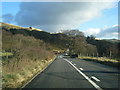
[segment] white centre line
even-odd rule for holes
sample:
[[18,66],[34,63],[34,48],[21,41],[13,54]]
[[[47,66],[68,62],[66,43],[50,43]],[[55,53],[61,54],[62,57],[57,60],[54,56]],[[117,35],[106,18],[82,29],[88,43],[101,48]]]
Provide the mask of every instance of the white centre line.
[[67,59],[63,59],[66,61],[76,69],[82,76],[86,79],[98,90],[102,90],[103,89],[94,82],[87,76],[82,72],[75,66],[68,60]]
[[94,81],[100,82],[100,80],[94,76],[91,76],[91,79],[96,80]]
[[83,68],[78,68],[82,71],[83,71]]

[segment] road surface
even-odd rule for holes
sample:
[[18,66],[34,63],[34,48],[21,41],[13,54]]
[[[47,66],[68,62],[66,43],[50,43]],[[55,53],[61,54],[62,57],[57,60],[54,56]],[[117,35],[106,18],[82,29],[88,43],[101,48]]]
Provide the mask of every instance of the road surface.
[[112,67],[98,63],[91,61],[87,61],[79,59],[72,58],[60,56],[58,56],[54,62],[47,67],[44,71],[34,78],[31,82],[27,84],[24,88],[91,88],[96,90],[97,89],[101,90],[102,89],[107,88],[111,88],[118,89],[119,88],[118,81],[118,76],[120,73],[119,73],[117,68],[113,67]]

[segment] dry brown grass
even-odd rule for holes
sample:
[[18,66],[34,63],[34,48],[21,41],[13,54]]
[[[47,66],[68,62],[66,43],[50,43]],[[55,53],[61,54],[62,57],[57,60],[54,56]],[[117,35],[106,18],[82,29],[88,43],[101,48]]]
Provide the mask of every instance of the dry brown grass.
[[[24,36],[19,34],[14,35],[8,32],[4,31],[3,32],[3,52],[9,52],[7,55],[12,55],[10,56],[12,57],[5,57],[2,60],[2,67],[3,75],[2,73],[3,79],[3,87],[6,88],[17,88],[19,87],[26,82],[38,72],[42,70],[52,61],[55,56],[51,49],[48,50],[47,47],[48,49],[50,45],[46,47],[46,43],[44,41],[36,39],[33,37],[28,36]],[[6,54],[6,53],[4,53],[3,56],[5,56]]]
[[40,72],[46,67],[53,61],[55,57],[54,55],[54,58],[53,58],[49,60],[32,61],[29,61],[29,63],[26,59],[26,64],[24,60],[24,62],[19,62],[19,65],[18,66],[20,67],[20,64],[22,67],[24,63],[24,67],[23,68],[16,68],[17,67],[13,65],[15,64],[12,65],[11,63],[10,65],[15,67],[15,68],[11,67],[12,68],[7,68],[11,66],[5,65],[3,67],[3,87],[8,88],[18,88],[20,87],[33,77],[36,73]]
[[84,56],[80,56],[82,57],[77,57],[80,59],[92,61],[98,62],[104,64],[117,67],[120,62],[120,60],[112,59],[104,57],[92,57]]

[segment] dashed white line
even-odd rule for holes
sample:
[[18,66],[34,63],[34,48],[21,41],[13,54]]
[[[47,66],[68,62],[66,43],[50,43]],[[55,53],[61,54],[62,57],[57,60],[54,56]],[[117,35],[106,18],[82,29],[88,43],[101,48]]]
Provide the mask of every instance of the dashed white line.
[[83,71],[83,68],[78,68],[82,71]]
[[63,59],[66,61],[76,69],[82,76],[86,79],[98,90],[102,90],[103,89],[94,82],[87,76],[82,72],[74,65],[69,61],[67,59]]
[[76,65],[75,63],[74,65]]
[[94,76],[91,76],[91,79],[96,80],[94,81],[100,82],[100,80]]

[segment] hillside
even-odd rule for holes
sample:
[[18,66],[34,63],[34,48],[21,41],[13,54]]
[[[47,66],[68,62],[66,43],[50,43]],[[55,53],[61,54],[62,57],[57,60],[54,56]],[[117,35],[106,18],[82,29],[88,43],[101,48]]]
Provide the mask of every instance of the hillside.
[[32,27],[28,27],[27,29],[27,27],[23,27],[19,26],[6,23],[1,22],[3,23],[1,23],[2,27],[3,28],[8,30],[11,29],[23,29],[31,31],[33,30],[38,31],[43,31],[43,30]]
[[[108,39],[102,40],[97,40],[93,37],[87,36],[89,37],[85,37],[83,33],[78,30],[67,30],[61,33],[50,34],[49,32],[42,31],[38,31],[34,29],[33,30],[29,30],[27,27],[27,29],[25,28],[13,25],[4,23],[2,23],[2,29],[13,34],[13,35],[17,34],[21,34],[25,36],[31,36],[37,39],[43,40],[45,43],[49,44],[55,48],[53,49],[58,49],[64,51],[66,51],[68,48],[70,51],[70,53],[76,53],[80,55],[98,56],[102,57],[100,56],[113,57],[111,58],[116,58],[120,57],[118,55],[118,46],[119,42],[120,41],[116,40],[111,39],[113,40]],[[15,28],[16,27],[18,28]]]
[[[86,41],[86,37],[84,35],[80,36],[79,35],[75,36],[67,35],[63,33],[50,34],[49,32],[41,31],[31,30],[19,27],[15,28],[13,27],[17,27],[16,26],[8,24],[2,23],[2,29],[7,31],[8,32],[12,33],[13,35],[17,34],[21,34],[25,36],[32,36],[36,38],[37,39],[43,40],[44,42],[48,43],[54,47],[55,48],[65,51],[68,49],[71,49],[69,50],[73,53],[75,53],[83,55],[87,55],[89,53],[90,56],[92,53],[96,53],[97,51],[96,47],[93,45],[87,43]],[[8,27],[10,28],[7,28]]]
[[54,60],[55,55],[53,51],[53,47],[50,45],[41,40],[35,38],[30,36],[24,36],[21,34],[13,34],[7,31],[3,30],[2,33],[2,67],[3,83],[3,87],[10,88],[15,88],[19,87],[32,77],[38,72],[39,72],[43,69],[51,62]]

